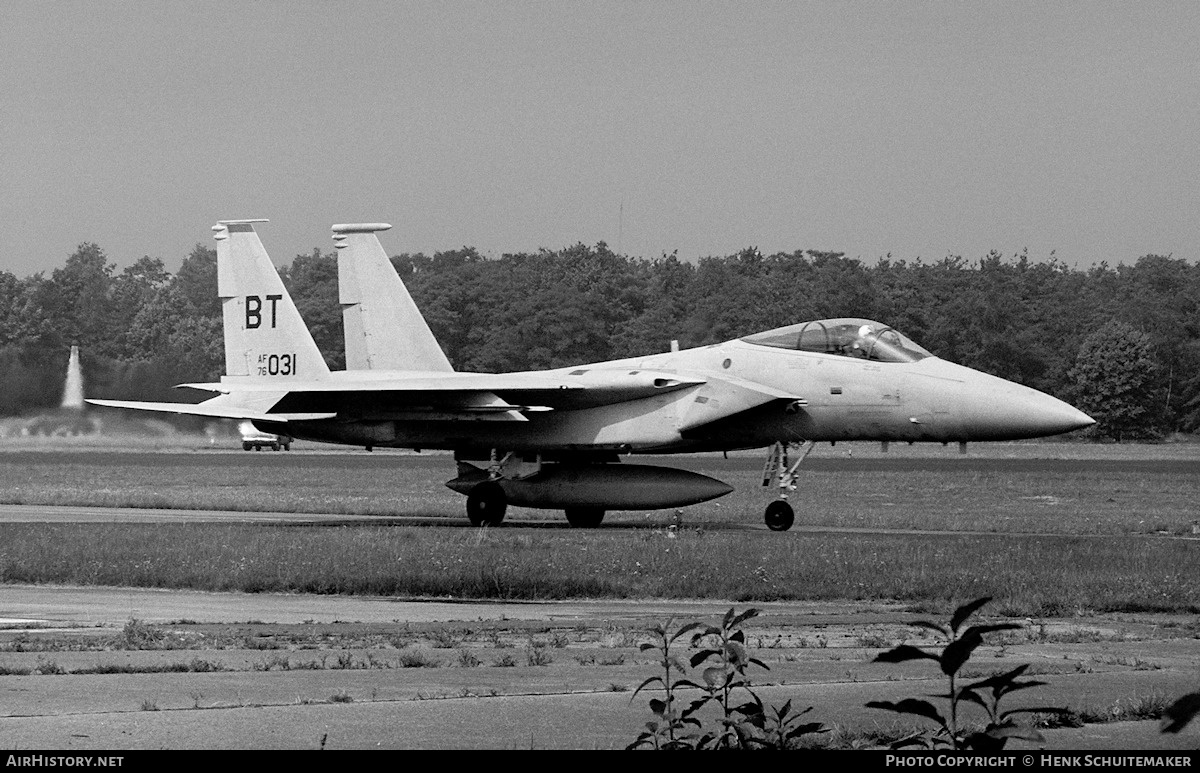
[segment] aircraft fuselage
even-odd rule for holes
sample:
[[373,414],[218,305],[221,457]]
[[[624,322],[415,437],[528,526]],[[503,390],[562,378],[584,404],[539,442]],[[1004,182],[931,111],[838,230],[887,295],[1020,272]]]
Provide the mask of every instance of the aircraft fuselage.
[[[1068,431],[1091,421],[1062,401],[1027,387],[931,356],[912,362],[880,362],[828,354],[772,348],[737,340],[707,347],[544,372],[546,377],[596,370],[669,373],[703,380],[705,374],[766,385],[797,398],[776,400],[724,420],[704,421],[705,410],[719,410],[728,382],[716,379],[638,399],[585,408],[530,413],[522,422],[475,419],[430,420],[393,418],[382,401],[366,408],[357,422],[343,419],[288,423],[292,435],[307,439],[378,446],[477,451],[500,448],[521,452],[613,451],[620,453],[669,453],[764,447],[777,442],[854,440],[957,442],[1031,438]],[[522,393],[498,392],[506,400],[521,402]]]

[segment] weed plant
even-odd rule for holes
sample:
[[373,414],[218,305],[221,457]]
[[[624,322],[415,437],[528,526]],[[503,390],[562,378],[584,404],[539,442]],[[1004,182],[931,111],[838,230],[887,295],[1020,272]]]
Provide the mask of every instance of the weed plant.
[[[631,701],[644,689],[657,685],[663,689],[665,699],[651,698],[648,705],[655,717],[628,748],[679,749],[720,749],[789,748],[803,735],[828,731],[821,723],[803,723],[802,718],[812,707],[793,713],[790,700],[781,707],[766,710],[747,675],[750,665],[769,670],[765,663],[750,656],[741,625],[759,613],[752,608],[740,613],[731,608],[717,627],[694,621],[670,633],[671,622],[649,629],[656,641],[640,644],[641,651],[657,650],[664,675],[648,677],[634,692]],[[677,641],[690,633],[693,652],[686,666],[677,651]],[[716,727],[704,727],[701,712],[707,705],[719,708],[720,717]],[[703,695],[682,707],[678,706],[679,692],[688,688],[702,691]],[[693,670],[700,669],[703,686],[685,677],[689,667]]]
[[430,656],[422,650],[417,649],[401,653],[399,660],[399,665],[404,668],[434,668],[441,665],[439,660]]
[[[966,624],[991,598],[984,597],[956,608],[947,625],[921,620],[912,624],[938,635],[947,642],[938,651],[902,644],[878,655],[875,662],[894,663],[931,659],[948,679],[948,692],[931,696],[944,701],[944,709],[923,698],[868,702],[866,706],[935,722],[936,728],[913,732],[906,727],[850,735],[843,729],[831,734],[829,746],[839,748],[886,745],[897,749],[909,747],[997,752],[1012,738],[1039,743],[1045,741],[1037,727],[1076,727],[1089,723],[1161,718],[1163,732],[1178,732],[1200,713],[1200,693],[1186,694],[1172,703],[1156,694],[1091,712],[1078,712],[1058,707],[1001,708],[1001,704],[1010,694],[1047,684],[1026,678],[1029,664],[963,684],[964,668],[987,635],[1021,629],[1018,623]],[[655,651],[661,674],[648,677],[634,691],[631,702],[644,690],[661,689],[662,696],[648,700],[653,718],[627,749],[716,749],[792,748],[804,743],[804,736],[830,732],[822,723],[803,721],[812,707],[793,712],[791,699],[779,707],[764,707],[747,674],[751,666],[769,670],[766,664],[750,655],[741,625],[758,614],[754,608],[738,614],[731,607],[717,627],[694,621],[672,631],[672,621],[648,629],[654,640],[640,644],[641,652]],[[970,705],[982,710],[986,721],[981,725],[966,722],[964,712]],[[702,708],[717,708],[717,722],[704,726]],[[685,657],[683,640],[690,635],[691,657]],[[688,671],[699,672],[703,685],[688,677]],[[689,691],[701,694],[689,702],[682,696]],[[1031,721],[1020,725],[1015,719],[1027,714]]]
[[646,746],[656,749],[670,749],[691,748],[695,744],[693,730],[700,727],[700,721],[676,706],[678,690],[688,687],[699,689],[699,685],[683,677],[688,669],[674,649],[677,640],[703,625],[699,622],[692,622],[672,633],[668,631],[673,621],[668,621],[666,625],[655,625],[650,631],[657,641],[641,643],[640,648],[643,652],[657,649],[660,656],[659,664],[663,670],[663,676],[651,676],[638,686],[631,697],[631,701],[645,688],[655,685],[662,687],[665,696],[663,700],[651,698],[648,705],[655,718],[646,724],[646,729],[628,748],[639,748]]
[[1196,716],[1200,715],[1200,692],[1186,694],[1164,709],[1162,716],[1162,733],[1180,733]]
[[553,657],[547,650],[544,645],[540,646],[531,646],[526,649],[526,655],[527,665],[532,666],[546,666],[553,662]]
[[[941,652],[933,652],[910,645],[901,645],[878,655],[874,662],[895,663],[926,659],[936,662],[949,682],[948,692],[938,696],[947,702],[947,713],[943,714],[934,704],[924,699],[910,698],[898,702],[870,701],[866,706],[933,720],[938,726],[935,731],[922,731],[891,743],[892,748],[911,746],[992,752],[1001,750],[1012,737],[1041,743],[1044,739],[1036,729],[1018,724],[1014,718],[1019,714],[1066,713],[1066,709],[1041,707],[1001,711],[1000,701],[1013,692],[1047,684],[1043,682],[1020,679],[1030,666],[1023,665],[1001,674],[964,685],[959,684],[959,672],[983,641],[983,636],[992,632],[1020,629],[1020,624],[1004,623],[964,626],[970,617],[992,599],[984,597],[959,607],[950,619],[948,627],[929,621],[917,621],[914,625],[934,632],[948,640]],[[981,730],[965,725],[961,713],[970,703],[982,707],[987,714],[987,723]]]

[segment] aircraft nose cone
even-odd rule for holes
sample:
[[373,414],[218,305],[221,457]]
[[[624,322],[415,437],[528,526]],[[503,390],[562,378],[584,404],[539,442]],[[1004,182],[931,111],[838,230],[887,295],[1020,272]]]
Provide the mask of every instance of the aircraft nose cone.
[[969,433],[990,436],[996,439],[1024,439],[1057,435],[1088,427],[1096,423],[1094,419],[1065,402],[1042,392],[994,377],[988,377],[974,400],[970,400],[964,414],[964,421]]
[[1044,393],[1035,392],[1033,396],[1027,396],[1022,402],[1021,411],[1030,430],[1036,432],[1037,436],[1060,434],[1086,428],[1097,423],[1094,419],[1067,403]]
[[1018,440],[1055,435],[1089,427],[1096,423],[1091,417],[1065,402],[1043,392],[994,376],[957,365],[940,365],[941,370],[930,372],[945,377],[952,377],[961,382],[963,388],[958,394],[959,437],[977,440]]

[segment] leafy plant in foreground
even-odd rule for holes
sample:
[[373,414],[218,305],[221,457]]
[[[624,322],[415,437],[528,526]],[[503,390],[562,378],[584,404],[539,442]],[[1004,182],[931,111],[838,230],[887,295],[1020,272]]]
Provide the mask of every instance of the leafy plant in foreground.
[[1194,718],[1200,714],[1200,692],[1183,695],[1165,710],[1162,720],[1162,733],[1178,733]]
[[[759,614],[753,607],[738,615],[732,607],[724,617],[720,626],[706,626],[693,637],[692,645],[702,647],[691,658],[691,667],[705,666],[702,673],[707,695],[691,705],[688,711],[693,712],[710,703],[717,703],[722,713],[721,730],[702,734],[699,746],[715,748],[749,748],[757,741],[756,732],[765,726],[765,712],[761,701],[752,688],[746,672],[750,665],[756,665],[766,670],[770,669],[764,662],[750,656],[740,624]],[[739,690],[748,694],[750,700],[739,704],[733,704],[734,693]]]
[[694,622],[684,626],[673,634],[668,633],[672,621],[668,620],[666,625],[656,625],[649,630],[657,638],[657,642],[643,642],[639,648],[641,652],[657,649],[661,656],[659,663],[663,669],[663,676],[648,677],[631,695],[631,702],[643,689],[656,684],[665,690],[665,699],[650,699],[649,706],[656,718],[646,724],[646,730],[626,748],[631,749],[647,746],[657,749],[693,748],[693,739],[687,733],[688,729],[701,727],[699,721],[675,709],[676,691],[681,687],[700,687],[687,679],[673,679],[672,671],[682,675],[686,670],[686,666],[671,649],[676,640],[693,630],[701,627],[702,623]]
[[[628,748],[650,747],[658,749],[678,748],[715,749],[788,748],[800,735],[827,731],[820,723],[799,721],[812,707],[793,713],[790,700],[779,708],[772,707],[768,714],[745,672],[753,664],[769,671],[765,663],[750,656],[741,624],[759,614],[755,608],[738,614],[731,607],[718,627],[694,622],[671,634],[666,626],[656,626],[650,630],[659,641],[640,645],[642,650],[657,649],[662,655],[663,676],[650,677],[640,685],[634,694],[651,685],[662,685],[666,694],[665,700],[652,699],[649,706],[656,717]],[[679,638],[692,631],[691,645],[695,650],[688,663],[692,669],[702,667],[703,686],[685,678],[673,679],[672,672],[683,675],[688,668],[670,648]],[[708,704],[714,704],[721,712],[720,729],[705,731],[697,713]],[[702,689],[706,693],[680,711],[675,708],[679,688]],[[738,702],[744,692],[748,699]]]
[[818,722],[801,723],[801,717],[814,709],[812,705],[798,712],[792,712],[790,699],[780,708],[772,707],[770,714],[766,715],[763,728],[764,737],[762,741],[755,741],[756,745],[776,749],[788,749],[793,741],[803,735],[828,732],[829,728]]
[[[1020,726],[1013,719],[1018,713],[1065,713],[1065,709],[1043,707],[1001,711],[1000,702],[1003,697],[1016,691],[1047,684],[1039,681],[1019,680],[1029,666],[1025,664],[1005,673],[963,685],[957,683],[958,672],[983,641],[983,635],[991,632],[1019,629],[1020,624],[1004,623],[963,627],[967,619],[992,599],[984,597],[959,607],[951,618],[949,628],[927,621],[916,621],[913,625],[931,630],[947,638],[949,643],[938,654],[909,645],[901,645],[878,655],[874,662],[897,663],[922,659],[935,660],[949,680],[949,693],[932,696],[948,700],[949,713],[945,716],[928,700],[909,698],[898,702],[870,701],[866,706],[931,719],[940,726],[932,733],[924,731],[901,739],[890,745],[894,748],[912,746],[993,751],[1002,749],[1010,737],[1039,742],[1044,739],[1036,729]],[[982,731],[962,727],[961,709],[967,702],[985,709],[989,721]]]

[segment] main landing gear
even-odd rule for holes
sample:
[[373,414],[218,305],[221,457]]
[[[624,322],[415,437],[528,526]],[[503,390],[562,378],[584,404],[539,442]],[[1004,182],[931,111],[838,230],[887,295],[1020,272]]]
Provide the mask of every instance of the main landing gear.
[[[579,477],[587,468],[570,468],[564,471],[559,463],[543,467],[540,454],[529,469],[527,462],[513,452],[502,454],[493,449],[487,471],[465,463],[459,463],[459,477],[448,483],[451,488],[467,495],[467,515],[473,526],[497,526],[502,524],[509,502],[527,507],[544,508],[563,507],[567,520],[573,528],[595,528],[601,524],[606,514],[602,498],[589,497],[578,489],[589,484],[588,480],[580,481]],[[634,468],[631,472],[637,473],[644,468]],[[604,485],[591,481],[591,486]]]
[[504,469],[507,464],[520,464],[511,452],[500,458],[497,451],[493,449],[487,474],[489,479],[478,484],[469,492],[466,507],[469,520],[475,526],[497,526],[503,521],[508,505],[507,496],[498,481],[504,476]]
[[777,442],[770,449],[763,473],[763,486],[769,486],[773,480],[779,489],[779,498],[767,506],[764,517],[766,524],[771,531],[786,531],[793,525],[795,516],[793,507],[787,501],[788,495],[796,489],[797,469],[811,451],[815,444],[811,441],[803,443],[803,451],[798,459],[792,464],[789,458],[789,443]]
[[597,507],[570,507],[565,509],[565,514],[568,522],[572,527],[579,528],[595,528],[600,525],[605,515],[605,509]]
[[[508,503],[506,494],[497,480],[488,480],[475,486],[468,495],[466,508],[468,517],[473,526],[497,526],[501,524],[506,513]],[[564,508],[566,519],[571,526],[577,528],[595,528],[601,525],[606,512],[602,507],[577,506]]]
[[498,526],[503,520],[507,507],[507,498],[501,486],[492,479],[481,483],[474,487],[468,496],[466,506],[468,518],[473,526]]

